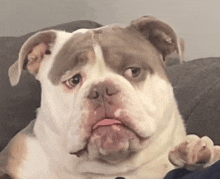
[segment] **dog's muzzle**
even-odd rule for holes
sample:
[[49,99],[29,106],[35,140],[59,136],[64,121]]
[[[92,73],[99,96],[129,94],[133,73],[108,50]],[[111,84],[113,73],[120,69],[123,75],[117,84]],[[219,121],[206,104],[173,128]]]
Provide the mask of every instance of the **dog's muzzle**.
[[[89,137],[87,142],[87,146],[82,150],[77,153],[77,156],[84,154],[85,150],[88,155],[89,159],[94,160],[99,160],[104,161],[110,163],[117,163],[125,159],[141,149],[141,144],[143,139],[135,133],[129,125],[129,120],[122,113],[117,112],[123,109],[123,103],[121,99],[121,92],[119,88],[113,82],[109,81],[104,81],[93,85],[90,89],[87,97],[87,101],[90,105],[91,114],[88,118],[87,125],[91,125],[91,133]],[[95,113],[97,113],[96,117],[92,116]]]

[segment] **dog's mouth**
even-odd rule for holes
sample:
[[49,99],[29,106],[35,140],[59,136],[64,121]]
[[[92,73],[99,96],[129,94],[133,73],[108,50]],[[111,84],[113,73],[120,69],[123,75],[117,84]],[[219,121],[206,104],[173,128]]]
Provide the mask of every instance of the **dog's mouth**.
[[88,158],[91,159],[99,160],[104,161],[110,163],[117,163],[123,160],[124,160],[130,156],[134,153],[139,151],[141,149],[141,145],[144,139],[139,136],[133,131],[124,125],[120,120],[116,119],[108,118],[104,118],[96,123],[92,126],[92,130],[90,138],[89,138],[85,147],[77,152],[70,154],[74,154],[78,157],[84,156],[82,155],[87,154]]
[[92,129],[94,130],[101,126],[107,126],[115,125],[119,124],[117,125],[122,125],[122,122],[116,119],[114,119],[104,118],[104,119],[98,122],[94,125],[93,125]]
[[[93,131],[102,126],[106,126],[117,125],[123,125],[122,122],[116,119],[105,118],[101,120],[96,123],[92,126],[92,134],[93,132]],[[87,147],[88,143],[87,141],[87,145],[83,148],[76,152],[71,152],[70,154],[76,155],[78,157],[82,156],[87,150]]]

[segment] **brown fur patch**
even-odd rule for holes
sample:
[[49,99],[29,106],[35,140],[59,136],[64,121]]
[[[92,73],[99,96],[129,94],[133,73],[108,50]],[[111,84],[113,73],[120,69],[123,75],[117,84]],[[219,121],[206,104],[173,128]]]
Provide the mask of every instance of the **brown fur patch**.
[[144,37],[137,31],[131,28],[123,28],[115,25],[113,26],[108,26],[102,29],[97,31],[99,32],[94,31],[101,47],[103,51],[103,55],[107,66],[114,70],[116,72],[122,75],[125,70],[130,67],[140,67],[144,70],[142,74],[139,79],[136,80],[139,82],[144,81],[147,73],[151,74],[156,73],[163,79],[168,80],[165,68],[162,62],[162,56],[152,44]]
[[86,32],[88,33],[82,34],[80,33],[76,34],[66,42],[60,51],[56,56],[52,67],[48,75],[48,77],[51,81],[53,84],[57,85],[60,81],[61,77],[68,71],[78,68],[79,68],[87,63],[88,59],[88,54],[93,50],[92,43],[93,45],[92,34],[91,32]]
[[[17,134],[3,151],[2,151],[0,160],[1,160],[0,164],[0,168],[4,170],[6,172],[11,176],[16,178],[18,171],[19,167],[21,164],[22,160],[24,160],[27,151],[25,142],[26,136],[25,134],[19,133],[21,134]],[[3,175],[6,176],[8,175]]]

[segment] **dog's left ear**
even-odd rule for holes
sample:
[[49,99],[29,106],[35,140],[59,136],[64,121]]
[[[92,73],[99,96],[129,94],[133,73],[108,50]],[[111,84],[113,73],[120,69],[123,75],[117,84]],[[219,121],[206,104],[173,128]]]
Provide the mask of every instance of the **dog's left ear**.
[[170,26],[154,17],[150,16],[144,16],[131,22],[130,26],[126,27],[137,31],[138,31],[156,47],[158,51],[160,51],[163,56],[163,60],[165,60],[167,56],[174,52],[175,50],[178,54],[180,59],[180,63],[184,61],[184,44],[185,46],[183,39],[178,37],[177,36],[174,31]]
[[51,53],[51,47],[55,44],[56,36],[57,36],[56,31],[52,30],[47,30],[49,31],[45,31],[39,32],[29,38],[23,45],[20,50],[18,60],[10,67],[8,72],[11,85],[14,86],[18,84],[23,69],[27,69],[31,74],[36,75],[38,72],[41,63],[44,58],[44,56]]

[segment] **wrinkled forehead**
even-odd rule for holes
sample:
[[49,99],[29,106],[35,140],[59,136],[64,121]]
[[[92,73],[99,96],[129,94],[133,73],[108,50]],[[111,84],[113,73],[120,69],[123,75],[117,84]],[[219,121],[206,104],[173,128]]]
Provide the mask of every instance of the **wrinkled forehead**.
[[96,29],[91,29],[80,31],[75,32],[69,40],[65,43],[56,56],[53,64],[49,73],[49,78],[53,84],[58,84],[62,76],[68,71],[77,70],[83,67],[89,63],[94,63],[97,59],[96,60],[97,55],[95,52],[94,47],[98,45],[101,50],[102,55],[105,66],[109,68],[117,73],[121,74],[126,68],[133,67],[139,67],[143,68],[151,73],[157,72],[162,78],[167,79],[166,74],[161,58],[161,54],[154,48],[152,44],[137,32],[114,25],[112,26],[108,26]]

